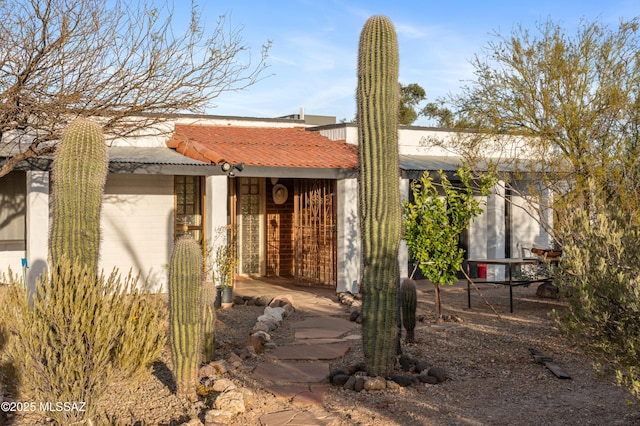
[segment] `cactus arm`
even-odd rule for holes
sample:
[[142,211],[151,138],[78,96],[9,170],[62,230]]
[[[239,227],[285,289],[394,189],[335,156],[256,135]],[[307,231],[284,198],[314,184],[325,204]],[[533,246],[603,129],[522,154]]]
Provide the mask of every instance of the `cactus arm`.
[[417,302],[417,294],[416,285],[414,281],[410,279],[404,279],[400,287],[401,299],[402,323],[406,331],[405,342],[408,343],[415,343],[415,334]]

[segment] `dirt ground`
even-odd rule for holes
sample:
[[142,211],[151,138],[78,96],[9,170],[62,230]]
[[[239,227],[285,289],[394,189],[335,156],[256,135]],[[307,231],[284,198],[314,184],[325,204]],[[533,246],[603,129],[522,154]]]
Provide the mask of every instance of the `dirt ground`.
[[[437,385],[416,385],[391,391],[348,391],[333,386],[319,409],[332,414],[332,426],[363,425],[627,425],[640,424],[640,406],[629,403],[631,396],[615,384],[613,375],[596,373],[592,360],[570,345],[559,334],[548,315],[552,309],[563,310],[563,301],[537,298],[536,285],[514,289],[514,314],[509,313],[508,288],[501,286],[486,285],[479,289],[484,298],[497,310],[497,314],[473,291],[471,309],[467,308],[466,284],[443,289],[443,313],[461,320],[435,323],[431,320],[434,312],[433,290],[428,282],[420,282],[418,288],[418,315],[425,318],[416,328],[416,344],[403,345],[404,352],[446,370],[449,379]],[[178,400],[173,392],[168,349],[150,378],[134,388],[111,387],[104,402],[123,424],[154,425],[177,425],[205,410],[204,403],[191,404]],[[221,359],[244,347],[249,331],[264,308],[252,306],[236,306],[218,311],[217,333],[217,354]],[[252,389],[254,396],[251,407],[232,422],[237,425],[260,425],[260,415],[293,408],[286,402],[276,400],[250,374],[258,359],[250,359],[227,376],[239,385]],[[294,330],[290,325],[304,317],[304,312],[298,311],[284,321],[279,329],[271,334],[278,346],[293,341]],[[548,368],[534,362],[530,347],[551,357],[572,379],[558,379]],[[361,342],[355,339],[346,357],[333,363],[332,368],[363,361]],[[14,425],[43,424],[37,418],[14,416],[7,423]],[[348,308],[336,302],[336,310],[348,318]],[[354,323],[353,333],[359,333],[359,326]]]

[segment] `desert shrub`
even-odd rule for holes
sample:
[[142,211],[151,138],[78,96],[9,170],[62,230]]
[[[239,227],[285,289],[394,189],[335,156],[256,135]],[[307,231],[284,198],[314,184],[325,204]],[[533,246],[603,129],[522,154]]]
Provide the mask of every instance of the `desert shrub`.
[[600,356],[601,361],[615,369],[618,381],[629,389],[636,398],[640,397],[640,250],[638,243],[640,230],[620,213],[603,213],[589,217],[584,211],[576,211],[572,218],[570,230],[563,235],[565,257],[560,264],[558,281],[569,302],[569,310],[561,314],[556,313],[555,317],[560,328],[587,350]]
[[111,381],[138,379],[149,372],[152,361],[157,359],[165,340],[164,331],[165,319],[163,312],[147,294],[137,289],[137,280],[130,276],[122,280],[116,271],[107,276],[96,277],[90,269],[63,259],[58,267],[38,281],[33,294],[28,294],[18,282],[9,289],[7,303],[0,307],[0,317],[7,326],[9,336],[6,351],[19,371],[20,382],[18,390],[22,399],[36,401],[69,402],[85,402],[84,411],[52,411],[44,414],[63,424],[94,418],[103,413],[97,413],[96,404]]

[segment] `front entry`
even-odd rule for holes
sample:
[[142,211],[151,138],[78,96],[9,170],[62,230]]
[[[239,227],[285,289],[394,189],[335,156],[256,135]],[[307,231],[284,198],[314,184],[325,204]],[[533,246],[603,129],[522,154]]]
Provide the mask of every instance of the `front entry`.
[[299,284],[318,285],[332,287],[336,287],[336,248],[337,238],[335,181],[323,179],[296,180],[297,187],[295,205],[295,282]]
[[306,179],[248,178],[242,177],[236,179],[237,208],[235,217],[238,233],[238,249],[239,271],[241,275],[291,278],[296,284],[336,287],[336,264],[337,242],[335,181],[326,179]]

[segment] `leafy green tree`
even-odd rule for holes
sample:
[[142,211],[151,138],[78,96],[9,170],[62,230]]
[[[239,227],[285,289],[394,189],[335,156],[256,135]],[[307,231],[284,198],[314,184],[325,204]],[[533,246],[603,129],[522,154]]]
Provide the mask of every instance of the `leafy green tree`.
[[[638,370],[630,367],[639,365],[635,347],[639,328],[637,268],[637,228],[640,223],[640,19],[623,20],[616,26],[582,21],[574,34],[549,20],[530,30],[519,26],[508,36],[499,36],[485,48],[486,55],[473,59],[476,79],[448,101],[457,118],[475,124],[479,138],[458,138],[459,148],[468,152],[482,152],[484,147],[499,149],[495,142],[506,135],[526,137],[526,146],[522,144],[520,154],[527,154],[527,162],[518,164],[520,168],[536,174],[540,189],[553,194],[553,222],[546,227],[564,248],[563,269],[556,282],[569,298],[570,309],[560,317],[565,330],[588,350],[594,350],[619,366],[619,379],[638,395]],[[514,155],[502,149],[503,159]],[[531,199],[540,200],[533,191]]]
[[[484,137],[459,139],[467,151],[478,152],[501,149],[496,143],[496,138],[508,134],[528,137],[526,150],[520,152],[527,155],[542,184],[540,188],[554,192],[555,229],[562,225],[567,213],[580,206],[588,211],[594,207],[594,188],[605,188],[600,195],[616,203],[622,203],[636,221],[640,210],[640,137],[640,56],[639,18],[622,22],[615,29],[597,22],[582,22],[574,35],[551,21],[541,23],[533,31],[519,26],[508,36],[497,35],[485,48],[486,55],[475,57],[473,61],[476,79],[448,100],[457,122],[472,123]],[[501,158],[514,157],[505,144]],[[469,144],[478,144],[480,149],[470,149]]]
[[419,115],[419,111],[416,111],[417,106],[424,100],[426,99],[426,92],[420,85],[413,83],[406,85],[399,83],[400,89],[399,123],[400,124],[409,125],[415,122]]
[[456,279],[464,258],[464,250],[459,247],[460,232],[468,228],[471,220],[483,212],[481,201],[473,197],[476,190],[482,195],[487,195],[490,187],[494,185],[494,179],[488,176],[482,177],[475,186],[469,167],[460,167],[454,175],[461,179],[459,183],[453,184],[443,171],[439,171],[440,183],[436,184],[426,171],[422,178],[411,183],[413,200],[403,202],[403,234],[408,247],[410,256],[418,265],[423,275],[431,281],[435,287],[436,303],[436,317],[440,318],[442,313],[440,289],[442,285],[452,285]]

